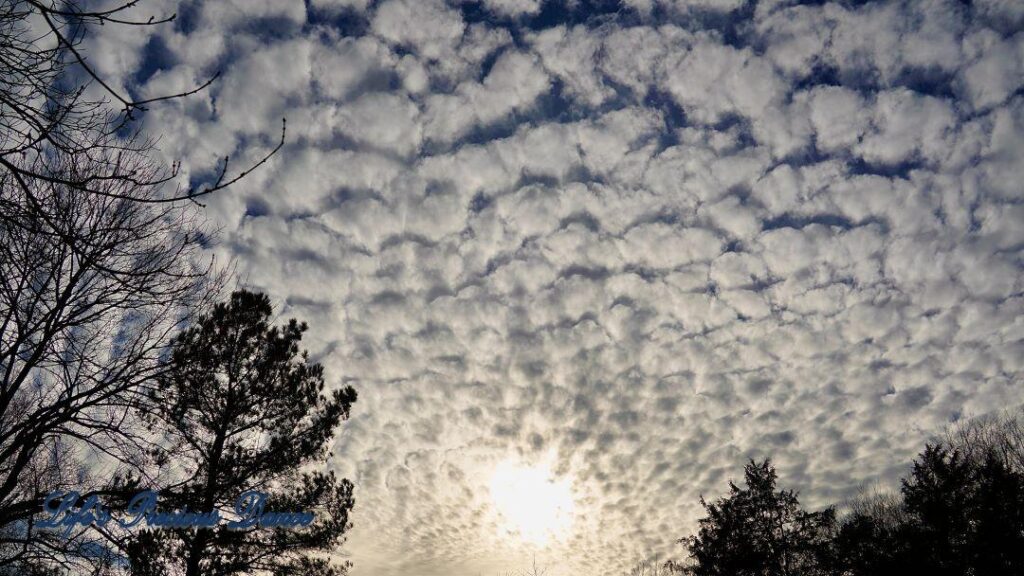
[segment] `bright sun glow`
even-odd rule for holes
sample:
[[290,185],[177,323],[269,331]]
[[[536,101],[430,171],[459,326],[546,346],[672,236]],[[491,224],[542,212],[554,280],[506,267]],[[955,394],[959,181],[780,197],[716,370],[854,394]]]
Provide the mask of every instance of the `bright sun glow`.
[[526,542],[538,545],[545,545],[553,539],[559,540],[567,536],[573,519],[574,501],[569,479],[555,480],[549,466],[543,465],[529,467],[506,461],[498,465],[491,482],[491,496],[502,521],[501,530],[503,535],[517,537]]

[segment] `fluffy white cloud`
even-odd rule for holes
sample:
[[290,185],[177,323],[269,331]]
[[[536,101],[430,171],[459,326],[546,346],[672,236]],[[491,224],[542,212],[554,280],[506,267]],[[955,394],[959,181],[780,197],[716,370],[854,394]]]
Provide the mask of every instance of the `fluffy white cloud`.
[[725,114],[738,114],[751,118],[760,117],[768,106],[781,100],[784,93],[784,85],[768,61],[756,55],[749,49],[739,50],[710,39],[700,39],[689,51],[669,55],[664,84],[684,109],[694,120],[712,123],[717,121]]
[[975,108],[983,110],[997,104],[1001,104],[1019,88],[1019,79],[1024,73],[1024,33],[1019,33],[1005,40],[990,30],[983,30],[964,39],[966,50],[974,61],[961,71],[961,77],[968,100]]
[[468,81],[460,85],[454,94],[432,95],[427,102],[426,130],[429,139],[441,142],[450,142],[474,128],[484,128],[507,117],[511,113],[525,111],[549,86],[548,77],[540,67],[536,56],[516,51],[508,51],[500,56],[482,82]]
[[807,97],[811,122],[815,132],[815,142],[819,149],[825,152],[848,150],[858,143],[868,129],[870,120],[869,111],[861,95],[855,91],[835,86],[818,87],[808,94],[800,94]]
[[859,145],[854,147],[866,161],[887,164],[892,164],[919,159],[930,164],[941,162],[952,147],[949,141],[955,138],[955,117],[951,106],[945,101],[931,97],[918,95],[909,90],[901,89],[878,93],[875,103],[871,129]]
[[484,0],[483,3],[487,8],[496,13],[503,16],[518,16],[535,14],[540,11],[542,0]]
[[442,1],[387,0],[376,9],[372,22],[372,28],[375,33],[389,42],[412,50],[425,59],[437,59],[448,54],[460,40],[465,29],[465,25],[458,11],[447,7]]

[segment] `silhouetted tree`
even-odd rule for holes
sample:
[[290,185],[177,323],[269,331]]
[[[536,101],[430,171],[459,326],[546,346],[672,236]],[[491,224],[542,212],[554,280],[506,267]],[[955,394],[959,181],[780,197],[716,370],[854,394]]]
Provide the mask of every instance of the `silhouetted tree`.
[[[34,530],[32,517],[40,512],[43,497],[52,490],[110,491],[109,479],[118,471],[139,473],[139,455],[149,448],[144,427],[139,425],[134,409],[144,389],[163,368],[160,358],[183,313],[207,297],[206,270],[195,266],[202,237],[191,206],[147,203],[156,190],[136,187],[120,179],[95,184],[109,194],[94,194],[43,181],[30,181],[31,198],[8,177],[0,176],[0,362],[0,572],[25,573],[28,563],[68,564],[73,558],[74,542],[52,540]],[[69,174],[88,174],[95,168],[88,157],[65,157],[62,170]],[[120,162],[145,172],[147,160],[125,154]],[[92,473],[81,464],[89,459]]]
[[920,566],[926,566],[930,574],[938,575],[986,574],[994,576],[1024,573],[1024,477],[1010,470],[993,452],[981,462],[975,462],[964,457],[960,452],[938,445],[928,445],[914,464],[911,477],[903,481],[903,493],[905,504],[914,524],[907,532],[910,539],[910,556]]
[[746,489],[730,483],[731,494],[712,504],[700,500],[707,513],[696,536],[683,539],[690,552],[690,562],[685,571],[696,576],[818,576],[901,576],[912,574],[935,576],[1007,576],[1024,574],[1024,412],[1006,413],[965,421],[950,429],[942,443],[928,444],[913,463],[911,474],[901,482],[901,490],[854,500],[845,515],[837,522],[833,508],[810,514],[800,509],[795,493],[775,490],[776,474],[769,461],[749,463],[745,468]]
[[332,563],[326,555],[340,543],[349,525],[348,515],[353,503],[351,483],[330,473],[308,472],[309,466],[321,464],[339,423],[347,418],[357,393],[349,386],[325,393],[323,368],[298,347],[307,325],[293,320],[278,328],[269,324],[272,309],[267,296],[239,290],[175,338],[169,369],[152,395],[151,406],[155,426],[167,430],[168,447],[162,454],[183,473],[184,480],[161,492],[161,501],[171,510],[186,506],[192,511],[230,510],[241,493],[255,489],[269,494],[266,510],[292,511],[315,510],[317,521],[308,528],[231,531],[224,525],[211,529],[144,532],[128,547],[135,574],[182,574],[186,576],[224,576],[232,574],[278,574],[329,575],[345,573],[347,564]]
[[[227,175],[228,159],[224,157],[216,180],[186,189],[167,190],[162,185],[177,179],[178,166],[137,171],[131,163],[121,163],[121,153],[131,157],[149,154],[153,143],[138,136],[137,115],[153,103],[187,96],[210,86],[217,74],[190,91],[138,99],[114,87],[115,83],[102,77],[89,62],[81,43],[92,30],[104,26],[148,26],[170,22],[175,14],[138,19],[139,0],[109,3],[100,9],[91,3],[69,0],[0,0],[0,155],[0,176],[30,199],[39,187],[47,184],[99,195],[112,194],[103,184],[114,181],[137,188],[155,189],[144,201],[150,203],[194,199],[225,188],[268,159],[283,145],[284,131],[276,147],[255,164],[233,176]],[[89,158],[90,173],[69,173],[63,170],[69,156]],[[45,211],[45,202],[34,207]]]
[[[33,516],[41,510],[42,497],[51,490],[76,490],[122,497],[134,482],[123,480],[126,466],[139,473],[148,441],[133,412],[139,394],[161,369],[160,357],[183,311],[204,299],[205,269],[195,267],[194,252],[205,240],[186,202],[227,187],[254,167],[228,175],[226,157],[214,179],[186,189],[174,187],[179,167],[159,165],[152,157],[152,142],[141,135],[137,112],[158,101],[186,96],[210,85],[210,81],[185,92],[138,100],[98,74],[82,47],[87,35],[104,26],[147,26],[170,22],[174,15],[137,18],[138,0],[96,3],[73,0],[0,0],[0,574],[23,574],[60,568],[78,574],[95,563],[79,554],[81,529],[68,540],[35,531]],[[261,164],[283,144],[283,127],[280,143],[255,165]]]
[[1000,576],[1024,573],[1024,476],[1007,467],[1001,453],[993,450],[983,457],[969,458],[959,451],[944,445],[928,445],[914,463],[910,477],[902,481],[902,500],[885,509],[855,511],[843,520],[836,539],[838,573],[854,576],[882,576],[915,573],[943,576],[983,575]]
[[971,507],[975,485],[975,472],[970,464],[956,451],[951,452],[942,447],[929,445],[914,464],[911,477],[902,481],[902,488],[905,504],[915,523],[911,532],[911,553],[917,562],[925,562],[932,573],[938,576],[960,574],[965,574],[969,564],[970,532],[973,519]]
[[694,576],[785,576],[826,574],[831,564],[831,540],[835,524],[835,514],[832,508],[817,512],[807,512],[801,509],[796,495],[793,491],[776,490],[776,471],[768,459],[759,463],[752,461],[745,467],[745,489],[730,482],[730,495],[710,504],[700,499],[708,515],[699,521],[698,535],[683,540],[687,546],[693,563],[688,569]]
[[672,576],[676,574],[685,574],[685,569],[672,560],[661,562],[654,560],[642,560],[635,563],[624,576]]
[[994,456],[1012,471],[1024,474],[1024,415],[1024,408],[1013,411],[1006,411],[960,421],[945,433],[944,445],[957,450],[967,459],[980,464],[990,457]]
[[843,520],[836,537],[836,552],[838,568],[837,573],[862,574],[876,574],[880,576],[894,573],[894,558],[899,556],[892,548],[894,539],[886,527],[869,515],[853,514]]
[[835,540],[835,561],[833,573],[852,576],[883,576],[913,573],[915,567],[909,547],[910,539],[908,532],[913,527],[900,496],[892,498],[878,497],[871,499],[867,505],[858,502],[853,511],[842,519]]
[[1024,574],[1024,475],[1011,469],[995,454],[991,454],[979,470],[973,508],[976,521],[973,526],[975,550],[972,554],[975,566],[975,573],[997,576],[1016,574]]

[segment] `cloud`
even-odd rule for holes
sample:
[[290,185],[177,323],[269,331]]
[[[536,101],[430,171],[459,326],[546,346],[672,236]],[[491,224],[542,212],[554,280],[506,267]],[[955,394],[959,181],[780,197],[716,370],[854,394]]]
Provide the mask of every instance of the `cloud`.
[[374,32],[382,38],[393,44],[410,49],[422,58],[433,60],[449,55],[462,37],[465,25],[458,11],[447,7],[440,1],[416,2],[409,0],[388,0],[377,8],[371,24]]
[[496,14],[501,16],[512,17],[537,14],[540,11],[542,2],[541,0],[484,0],[483,5],[488,9]]
[[485,129],[506,118],[512,113],[526,111],[549,86],[548,76],[540,68],[536,56],[516,51],[509,51],[500,55],[482,82],[468,81],[459,85],[454,94],[435,94],[427,99],[425,129],[429,139],[435,142],[449,143],[473,129]]
[[[168,158],[184,158],[189,176],[201,176],[226,152],[240,165],[273,144],[280,117],[288,116],[289,144],[270,164],[209,203],[208,215],[223,227],[215,253],[236,263],[242,281],[270,292],[283,313],[311,321],[311,346],[334,380],[355,384],[361,397],[335,446],[331,465],[358,484],[350,553],[358,574],[470,574],[517,568],[534,553],[561,575],[623,570],[638,554],[682,555],[674,541],[694,529],[699,495],[717,495],[749,456],[773,455],[784,481],[813,506],[853,495],[863,483],[894,481],[926,438],[957,418],[1021,403],[1022,313],[1021,152],[1024,148],[1022,11],[1015,2],[822,4],[706,2],[633,2],[594,16],[571,3],[558,11],[536,2],[386,2],[311,2],[309,9],[265,3],[243,12],[233,3],[186,3],[189,24],[155,30],[168,54],[162,69],[139,76],[141,38],[117,53],[113,37],[90,40],[106,51],[103,67],[145,92],[193,84],[222,66],[226,73],[207,94],[147,114]],[[535,463],[552,457],[554,471],[572,479],[579,513],[568,541],[538,551],[501,536],[487,486],[495,466],[509,457]]]

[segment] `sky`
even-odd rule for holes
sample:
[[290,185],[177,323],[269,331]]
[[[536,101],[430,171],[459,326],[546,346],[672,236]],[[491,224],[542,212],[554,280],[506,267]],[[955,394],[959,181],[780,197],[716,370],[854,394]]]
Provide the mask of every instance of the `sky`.
[[223,154],[239,169],[274,146],[287,117],[287,145],[262,168],[206,201],[205,216],[218,231],[207,251],[247,286],[268,292],[281,315],[309,321],[308,346],[334,385],[352,384],[360,395],[326,465],[357,485],[352,531],[338,556],[354,562],[353,576],[471,576],[546,564],[549,576],[617,575],[639,558],[685,556],[677,540],[691,533],[702,512],[698,498],[721,496],[749,458],[772,457],[781,478],[811,508],[851,498],[870,485],[894,487],[926,440],[951,422],[1024,403],[1024,266],[1024,4],[1015,0],[830,2],[699,0],[601,2],[413,0],[146,1],[136,14],[179,14],[174,23],[145,29],[109,27],[87,41],[90,60],[113,84],[141,97],[187,89],[222,71],[210,90],[153,108],[143,119],[166,161],[181,160],[186,181],[208,180]]

